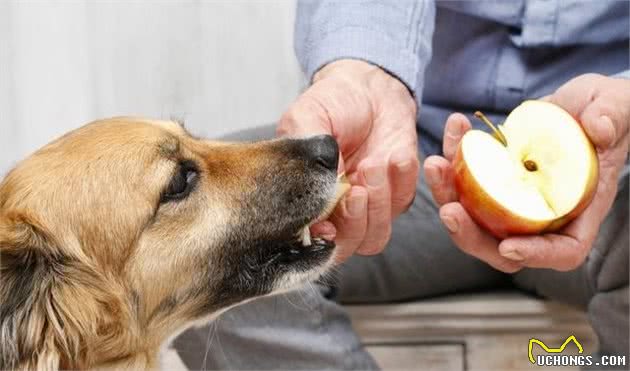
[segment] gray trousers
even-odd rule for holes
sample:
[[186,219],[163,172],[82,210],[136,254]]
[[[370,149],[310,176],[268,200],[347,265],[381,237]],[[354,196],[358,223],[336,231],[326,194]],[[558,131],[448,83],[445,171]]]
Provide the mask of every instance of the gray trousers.
[[[565,273],[542,269],[526,269],[513,275],[504,274],[461,252],[451,241],[438,217],[438,209],[422,176],[418,179],[416,198],[409,210],[395,221],[391,240],[383,254],[370,257],[354,256],[338,269],[336,286],[332,288],[312,284],[289,294],[262,298],[230,310],[208,327],[189,330],[175,340],[175,346],[183,360],[190,369],[377,369],[375,362],[362,347],[345,311],[339,303],[378,303],[426,298],[434,296],[468,291],[512,287],[555,300],[566,302],[585,309],[600,341],[600,354],[627,355],[629,345],[629,310],[628,269],[629,263],[628,172],[626,167],[613,208],[607,217],[587,261],[578,269]],[[275,127],[269,126],[236,134],[229,139],[250,140],[266,139],[273,136]]]

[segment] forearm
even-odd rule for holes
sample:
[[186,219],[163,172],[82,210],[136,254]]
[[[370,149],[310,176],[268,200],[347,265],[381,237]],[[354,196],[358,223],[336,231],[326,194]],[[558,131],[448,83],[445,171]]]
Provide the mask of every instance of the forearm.
[[295,42],[296,55],[309,81],[320,68],[333,61],[340,59],[360,59],[379,66],[405,83],[410,90],[419,93],[422,87],[424,69],[431,56],[431,40],[434,26],[435,6],[434,1],[406,1],[394,2],[329,0],[331,1],[300,1],[297,8]]

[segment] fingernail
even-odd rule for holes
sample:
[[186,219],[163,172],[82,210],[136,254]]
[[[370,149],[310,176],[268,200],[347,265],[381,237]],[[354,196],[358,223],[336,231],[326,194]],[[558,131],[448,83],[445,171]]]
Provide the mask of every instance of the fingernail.
[[432,186],[440,182],[441,176],[441,170],[439,167],[433,166],[427,166],[425,170],[426,179],[426,183],[430,186]]
[[363,214],[364,213],[365,205],[365,200],[364,196],[360,195],[356,196],[352,196],[348,198],[347,209],[348,213],[352,216],[359,216]]
[[461,137],[462,127],[461,122],[458,120],[454,122],[458,123],[455,125],[449,125],[448,128],[447,135],[448,135],[453,138],[459,138],[460,135]]
[[364,174],[368,185],[372,187],[380,187],[385,183],[386,175],[385,167],[381,166],[375,166],[366,170]]
[[441,216],[441,219],[444,224],[448,230],[452,233],[457,233],[459,226],[457,220],[449,216]]
[[603,145],[606,146],[613,144],[616,138],[615,128],[612,121],[609,117],[605,115],[600,117],[599,122],[600,129],[596,131],[600,134],[599,142]]
[[509,251],[504,253],[502,252],[501,251],[501,255],[506,258],[513,261],[520,262],[524,260],[524,258],[522,255],[515,251]]

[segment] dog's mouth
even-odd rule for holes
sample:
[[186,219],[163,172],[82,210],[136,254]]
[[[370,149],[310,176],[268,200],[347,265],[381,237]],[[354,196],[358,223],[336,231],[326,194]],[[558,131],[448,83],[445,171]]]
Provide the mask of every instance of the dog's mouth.
[[328,218],[338,204],[351,187],[344,173],[337,176],[337,181],[335,185],[335,193],[331,199],[330,199],[321,213],[314,219],[303,227],[298,234],[298,238],[304,247],[308,247],[312,250],[331,249],[335,247],[335,242],[331,239],[329,240],[323,237],[313,237],[311,234],[311,227],[316,224]]

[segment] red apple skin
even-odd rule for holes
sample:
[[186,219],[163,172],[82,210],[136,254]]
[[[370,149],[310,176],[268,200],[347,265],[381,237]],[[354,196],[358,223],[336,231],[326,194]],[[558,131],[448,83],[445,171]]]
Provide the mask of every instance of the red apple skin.
[[460,141],[456,154],[453,161],[454,169],[454,178],[456,189],[459,195],[459,201],[476,223],[499,239],[503,239],[511,235],[537,234],[545,230],[551,223],[551,221],[542,221],[538,222],[525,219],[512,213],[494,200],[480,185],[476,180],[468,168],[463,158],[462,142]]

